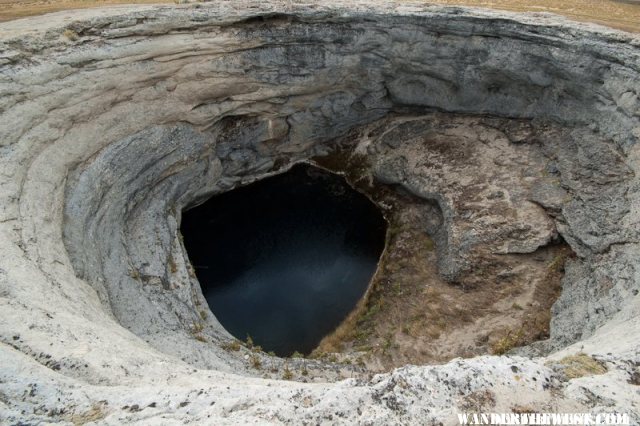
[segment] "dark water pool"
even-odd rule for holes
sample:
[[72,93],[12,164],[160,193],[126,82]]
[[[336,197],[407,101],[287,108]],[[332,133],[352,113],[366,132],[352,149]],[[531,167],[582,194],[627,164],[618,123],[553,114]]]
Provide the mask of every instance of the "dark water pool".
[[266,351],[273,351],[282,357],[295,352],[308,353],[345,318],[365,292],[384,246],[386,224],[379,210],[364,196],[354,190],[340,177],[307,165],[298,165],[288,172],[212,198],[205,203],[183,213],[181,229],[187,251],[211,310],[226,329],[238,339],[245,340],[248,335]]

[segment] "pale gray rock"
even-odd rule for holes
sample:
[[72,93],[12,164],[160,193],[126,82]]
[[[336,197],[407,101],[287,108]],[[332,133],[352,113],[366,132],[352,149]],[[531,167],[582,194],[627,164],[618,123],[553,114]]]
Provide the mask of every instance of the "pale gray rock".
[[[474,410],[509,412],[516,405],[528,405],[540,411],[628,410],[638,424],[637,400],[610,389],[627,389],[628,363],[639,362],[639,328],[640,130],[640,39],[634,35],[546,15],[522,15],[473,9],[370,3],[294,5],[289,8],[274,2],[219,2],[207,4],[117,7],[66,12],[0,23],[0,423],[79,422],[172,424],[197,423],[457,424],[456,412]],[[563,292],[554,309],[548,350],[607,352],[612,374],[563,383],[545,366],[546,358],[482,357],[433,366],[409,366],[372,378],[318,363],[318,384],[261,379],[242,353],[225,352],[219,344],[229,336],[207,308],[177,232],[182,209],[198,204],[211,195],[257,180],[328,150],[331,142],[367,125],[381,130],[370,138],[375,177],[439,204],[444,225],[437,236],[441,273],[451,279],[472,266],[476,249],[497,253],[529,253],[561,235],[579,256],[567,266]],[[478,222],[455,189],[472,187],[474,177],[484,184],[475,194],[486,214]],[[597,382],[603,399],[590,404],[583,389]],[[448,145],[455,154],[439,165],[436,147]],[[487,406],[472,405],[485,390],[492,393]]]

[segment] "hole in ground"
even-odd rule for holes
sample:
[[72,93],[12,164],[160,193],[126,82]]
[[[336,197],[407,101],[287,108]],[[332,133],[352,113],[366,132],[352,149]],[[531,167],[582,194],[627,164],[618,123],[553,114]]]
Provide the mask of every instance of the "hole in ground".
[[181,229],[188,254],[211,310],[225,328],[238,339],[243,340],[248,336],[266,351],[272,351],[281,356],[288,356],[295,352],[310,353],[324,336],[336,328],[365,293],[385,244],[386,223],[381,213],[369,199],[349,186],[342,177],[308,165],[297,165],[286,173],[213,197],[204,203],[183,213]]

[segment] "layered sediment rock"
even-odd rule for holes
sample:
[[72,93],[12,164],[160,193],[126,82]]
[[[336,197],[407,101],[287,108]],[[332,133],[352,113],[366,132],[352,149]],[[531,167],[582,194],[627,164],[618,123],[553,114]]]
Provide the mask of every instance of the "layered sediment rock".
[[[527,16],[458,8],[400,6],[396,8],[375,4],[299,6],[282,14],[269,4],[223,2],[215,5],[141,6],[66,12],[0,24],[0,335],[3,364],[0,368],[0,418],[9,422],[47,420],[85,421],[184,420],[356,422],[454,422],[457,410],[511,411],[517,404],[538,411],[615,409],[629,412],[638,423],[638,389],[631,378],[640,359],[639,183],[640,151],[640,41],[637,36],[548,16]],[[311,384],[260,379],[245,353],[230,353],[219,345],[229,336],[208,311],[178,235],[181,210],[214,194],[286,169],[296,162],[329,151],[332,142],[355,128],[376,123],[381,126],[370,147],[385,146],[384,160],[375,166],[373,176],[438,203],[446,225],[438,239],[441,273],[451,281],[473,265],[473,255],[479,248],[494,253],[529,253],[561,234],[579,257],[568,265],[561,297],[555,305],[548,351],[569,347],[546,358],[483,357],[436,366],[406,367],[381,376]],[[581,348],[608,363],[609,373],[565,382],[547,364]],[[487,140],[486,147],[468,146],[462,133],[451,148],[443,134],[448,112],[482,117],[484,128],[474,132]],[[514,119],[514,125],[490,130],[492,116]],[[388,115],[432,118],[389,124]],[[505,180],[499,189],[489,184]]]

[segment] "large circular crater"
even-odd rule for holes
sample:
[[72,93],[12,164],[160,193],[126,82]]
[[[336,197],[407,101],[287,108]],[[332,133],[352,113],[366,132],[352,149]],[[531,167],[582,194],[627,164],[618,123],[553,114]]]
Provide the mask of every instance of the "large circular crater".
[[[527,15],[454,7],[379,3],[292,5],[284,11],[269,2],[218,2],[205,4],[130,6],[67,12],[0,24],[0,423],[18,424],[46,422],[259,423],[456,424],[460,412],[619,412],[638,424],[640,346],[640,181],[640,39],[636,35],[546,15]],[[274,330],[294,330],[313,317],[296,335],[296,345],[270,342]],[[226,313],[268,329],[266,333],[227,323]],[[348,282],[357,284],[314,293],[297,293],[303,280],[310,289]],[[275,318],[286,298],[300,312],[298,317]],[[274,308],[267,313],[244,297],[254,290],[253,301]],[[265,294],[264,282],[283,287]],[[239,304],[228,299],[235,290]]]

